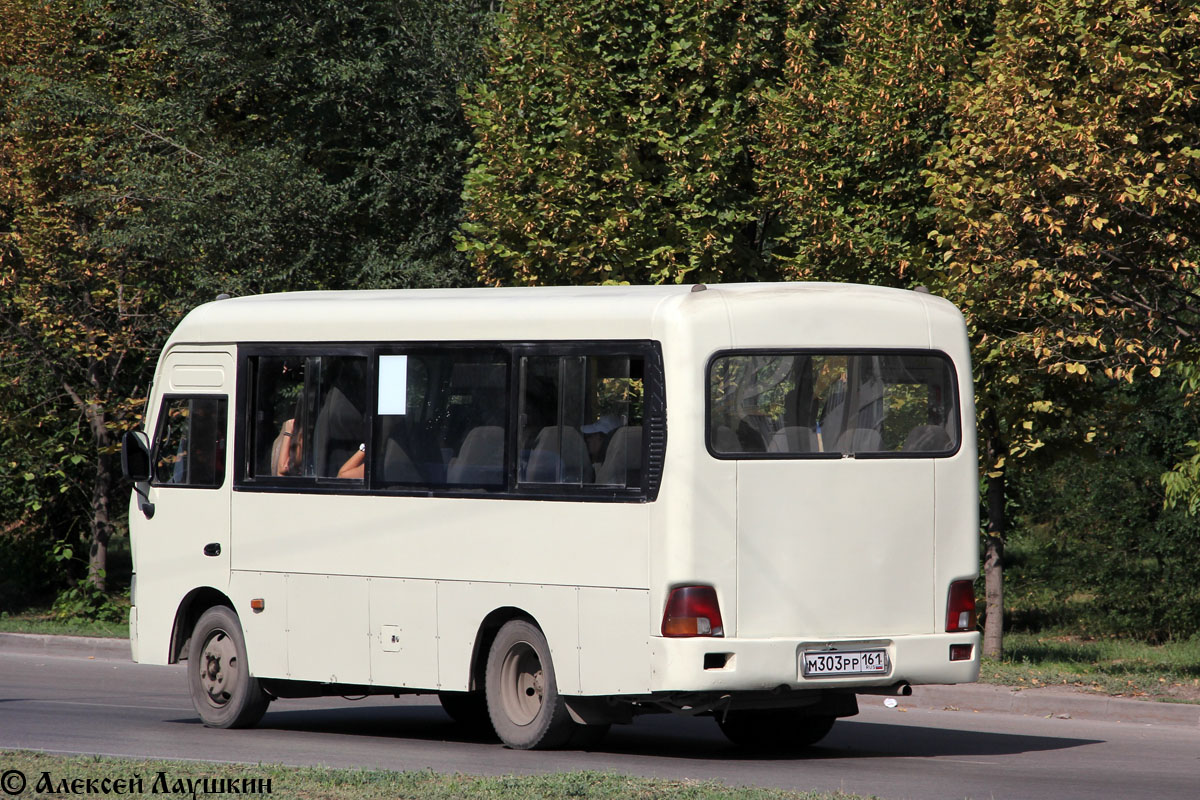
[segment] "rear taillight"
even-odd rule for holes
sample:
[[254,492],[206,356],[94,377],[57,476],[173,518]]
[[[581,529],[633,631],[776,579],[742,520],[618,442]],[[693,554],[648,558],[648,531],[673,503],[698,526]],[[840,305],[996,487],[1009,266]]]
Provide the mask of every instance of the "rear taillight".
[[723,625],[716,593],[712,586],[683,586],[671,590],[665,608],[661,630],[664,637],[723,636]]
[[946,632],[974,631],[976,627],[976,609],[973,580],[960,580],[953,582],[950,586],[948,598],[946,624]]

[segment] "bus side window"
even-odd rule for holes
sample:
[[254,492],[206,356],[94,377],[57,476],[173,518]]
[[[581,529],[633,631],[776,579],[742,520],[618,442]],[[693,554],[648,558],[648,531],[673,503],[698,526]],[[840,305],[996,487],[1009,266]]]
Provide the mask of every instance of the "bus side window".
[[164,399],[159,415],[158,429],[153,448],[153,481],[154,485],[201,488],[217,488],[224,484],[227,407],[228,403],[225,396],[168,397]]
[[252,454],[249,477],[270,478],[290,478],[337,477],[339,470],[367,441],[365,423],[367,358],[360,356],[292,356],[253,356],[252,433]]
[[622,356],[589,358],[586,389],[587,405],[586,421],[581,428],[594,469],[594,484],[616,487],[640,487],[642,482],[643,425],[645,401],[644,357]]
[[373,441],[374,481],[385,486],[468,487],[503,489],[505,484],[505,448],[508,411],[508,356],[495,351],[453,348],[442,351],[380,355],[378,363],[378,395],[375,409],[377,425]]
[[523,483],[629,487],[641,485],[642,425],[644,409],[644,358],[622,354],[616,355],[524,357],[521,362],[520,455],[518,475]]
[[285,357],[265,357],[254,358],[253,422],[254,457],[251,469],[253,477],[297,477],[306,474],[305,457],[308,442],[306,434],[308,416],[304,390],[307,358],[297,356]]
[[309,374],[317,373],[316,395],[318,399],[312,436],[315,474],[319,477],[337,477],[340,469],[366,442],[365,416],[367,358],[363,357],[323,357],[310,359]]

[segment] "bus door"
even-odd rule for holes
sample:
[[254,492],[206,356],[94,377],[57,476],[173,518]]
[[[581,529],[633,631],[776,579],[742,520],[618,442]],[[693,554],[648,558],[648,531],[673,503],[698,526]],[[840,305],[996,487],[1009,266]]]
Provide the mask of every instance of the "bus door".
[[[234,359],[229,352],[196,350],[173,351],[166,357],[159,379],[158,407],[151,410],[151,476],[147,492],[149,505],[131,512],[134,566],[139,596],[158,599],[154,604],[138,604],[138,627],[148,631],[171,630],[173,617],[186,592],[205,585],[224,591],[228,583],[231,467],[231,426],[230,403],[234,381]],[[144,642],[156,648],[143,653],[142,659],[162,663],[169,655],[158,651],[160,642]]]

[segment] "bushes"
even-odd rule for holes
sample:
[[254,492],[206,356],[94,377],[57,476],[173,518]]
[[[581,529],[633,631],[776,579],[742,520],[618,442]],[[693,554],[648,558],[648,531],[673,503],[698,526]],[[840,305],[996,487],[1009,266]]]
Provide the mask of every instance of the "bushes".
[[[1056,437],[1044,449],[1053,451],[1014,479],[1015,516],[1008,569],[1013,627],[1035,629],[1045,626],[1063,626],[1094,634],[1116,634],[1151,641],[1186,638],[1200,631],[1200,522],[1180,509],[1164,509],[1159,474],[1173,463],[1187,440],[1200,426],[1200,408],[1184,406],[1172,385],[1151,382],[1137,386],[1099,391],[1096,406],[1078,418],[1062,420]],[[1090,444],[1072,445],[1083,440],[1077,433],[1097,423],[1096,436]]]

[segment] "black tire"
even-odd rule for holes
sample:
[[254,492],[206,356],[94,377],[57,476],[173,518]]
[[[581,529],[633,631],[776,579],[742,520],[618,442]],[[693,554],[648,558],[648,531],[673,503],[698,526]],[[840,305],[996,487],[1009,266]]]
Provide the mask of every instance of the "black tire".
[[722,732],[734,743],[744,748],[761,751],[795,751],[815,744],[829,733],[836,719],[833,715],[817,714],[805,714],[803,709],[788,709],[733,710],[726,713],[716,712],[717,722]]
[[205,726],[217,728],[242,728],[254,726],[263,716],[271,700],[249,671],[244,638],[239,619],[231,608],[216,605],[203,613],[193,630],[189,646],[187,672],[190,692],[193,704]]
[[438,698],[444,711],[457,723],[475,735],[484,735],[493,733],[485,695],[480,692],[438,692]]
[[549,647],[543,634],[536,626],[523,620],[511,620],[499,630],[490,650],[486,670],[485,689],[487,705],[493,728],[503,743],[512,748],[524,750],[557,748],[565,745],[579,726],[571,718],[563,700],[558,693]]

